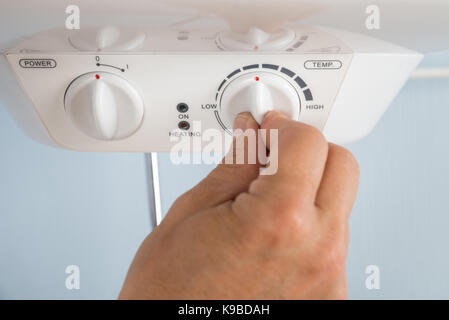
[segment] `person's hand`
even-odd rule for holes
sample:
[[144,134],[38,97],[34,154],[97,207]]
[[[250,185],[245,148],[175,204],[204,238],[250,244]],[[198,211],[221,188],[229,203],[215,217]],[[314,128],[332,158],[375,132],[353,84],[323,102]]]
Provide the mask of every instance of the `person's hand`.
[[[161,224],[144,240],[133,261],[120,295],[121,299],[346,299],[345,263],[348,243],[348,218],[355,200],[358,182],[358,165],[351,153],[341,147],[328,143],[318,129],[288,119],[273,110],[264,118],[261,129],[278,129],[278,172],[273,175],[259,175],[259,164],[220,164],[200,183],[177,199]],[[238,115],[235,126],[257,130],[258,126],[249,113]]]

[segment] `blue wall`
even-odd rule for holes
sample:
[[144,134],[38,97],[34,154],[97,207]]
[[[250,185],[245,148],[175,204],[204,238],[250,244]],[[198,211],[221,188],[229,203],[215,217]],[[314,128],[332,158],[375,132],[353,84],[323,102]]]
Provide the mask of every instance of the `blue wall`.
[[[449,79],[443,80],[410,80],[372,134],[368,137],[350,147],[360,163],[361,171],[361,180],[358,198],[351,219],[351,238],[349,256],[347,265],[350,294],[351,298],[422,298],[449,299],[449,256],[447,248],[449,241],[449,125]],[[365,279],[364,268],[370,264],[378,265],[381,270],[381,291],[368,291],[364,284]]]
[[[0,258],[0,298],[114,298],[117,294],[133,255],[139,243],[150,230],[147,182],[143,154],[109,154],[79,153],[51,148],[37,144],[24,135],[3,108],[0,108]],[[65,287],[65,267],[72,264],[79,265],[81,269],[81,290],[68,291]]]

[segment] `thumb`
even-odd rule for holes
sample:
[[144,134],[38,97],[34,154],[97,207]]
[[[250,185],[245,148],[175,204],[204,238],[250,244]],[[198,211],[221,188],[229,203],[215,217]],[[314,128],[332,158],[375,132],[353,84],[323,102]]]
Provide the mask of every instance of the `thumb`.
[[201,210],[216,206],[233,199],[239,194],[248,190],[250,183],[259,176],[259,165],[257,162],[257,133],[259,126],[250,113],[245,112],[238,115],[235,120],[234,125],[235,133],[232,147],[219,165],[205,178],[194,187],[178,198],[171,208],[164,221],[174,223]]

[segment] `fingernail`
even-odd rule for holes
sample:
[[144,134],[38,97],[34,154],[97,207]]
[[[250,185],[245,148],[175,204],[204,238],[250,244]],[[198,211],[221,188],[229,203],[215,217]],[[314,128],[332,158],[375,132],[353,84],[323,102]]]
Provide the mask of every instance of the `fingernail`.
[[234,122],[234,124],[233,128],[236,129],[240,129],[243,131],[245,131],[247,128],[248,119],[247,118],[244,114],[238,114]]

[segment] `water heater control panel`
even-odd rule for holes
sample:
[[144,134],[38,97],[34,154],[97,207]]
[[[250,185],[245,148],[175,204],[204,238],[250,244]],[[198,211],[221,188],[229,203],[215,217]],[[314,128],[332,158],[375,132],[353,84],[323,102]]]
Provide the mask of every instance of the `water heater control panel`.
[[155,30],[122,29],[114,27],[85,28],[76,32],[55,30],[26,39],[6,53],[8,61],[27,95],[33,103],[37,117],[53,143],[69,149],[85,151],[170,151],[179,138],[200,138],[209,129],[232,135],[232,122],[239,112],[249,111],[259,123],[268,110],[277,109],[292,119],[305,122],[323,131],[329,140],[339,143],[346,143],[357,139],[369,132],[420,59],[420,54],[382,42],[343,32],[301,27],[290,27],[268,32],[253,27],[245,33],[215,30],[200,31],[167,29]]

